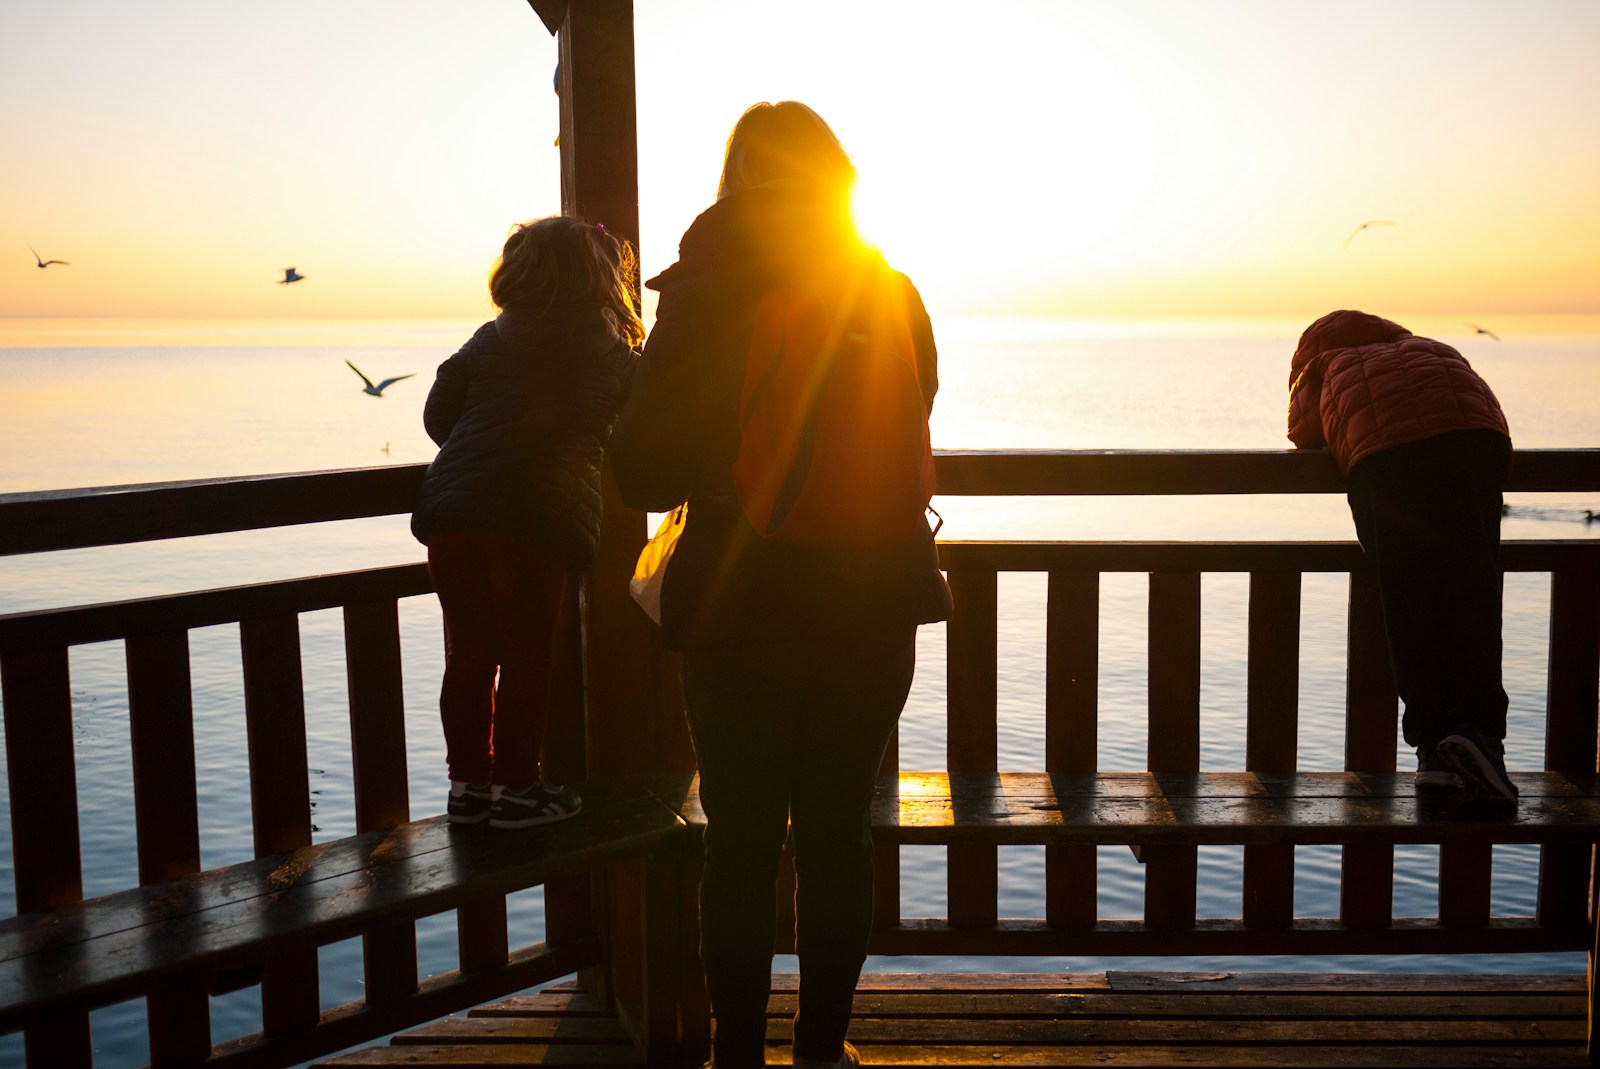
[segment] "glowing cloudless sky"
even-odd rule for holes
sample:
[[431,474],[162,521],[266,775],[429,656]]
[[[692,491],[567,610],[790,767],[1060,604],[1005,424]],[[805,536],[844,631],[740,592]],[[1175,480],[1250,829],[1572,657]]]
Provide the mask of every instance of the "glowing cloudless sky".
[[[1250,0],[1001,0],[985,5],[924,0],[641,0],[636,4],[642,243],[647,274],[671,262],[680,232],[712,199],[728,128],[754,100],[804,99],[830,120],[861,170],[857,212],[865,229],[919,284],[936,315],[1306,319],[1338,305],[1496,321],[1525,313],[1600,314],[1600,6],[1591,0],[1350,2]],[[489,312],[484,279],[510,222],[559,210],[555,44],[524,0],[285,0],[262,7],[194,0],[57,0],[0,8],[0,144],[0,317],[476,317]],[[72,266],[36,269],[28,246]],[[291,264],[307,277],[291,287],[274,284]],[[1371,228],[1344,243],[1361,221],[1393,220]]]

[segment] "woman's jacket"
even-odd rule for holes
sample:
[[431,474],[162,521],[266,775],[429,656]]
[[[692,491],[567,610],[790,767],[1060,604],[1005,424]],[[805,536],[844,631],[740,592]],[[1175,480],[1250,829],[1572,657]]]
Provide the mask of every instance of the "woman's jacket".
[[1487,430],[1509,438],[1508,424],[1491,389],[1457,350],[1443,343],[1415,335],[1391,321],[1357,311],[1337,311],[1319,319],[1304,332],[1291,362],[1288,436],[1298,448],[1327,446],[1344,474],[1367,456],[1396,446],[1456,431]]
[[[859,244],[830,205],[798,186],[774,183],[728,195],[698,217],[681,240],[679,261],[645,284],[660,293],[656,317],[609,451],[622,499],[632,507],[662,513],[688,500],[687,522],[667,570],[662,593],[662,642],[667,648],[680,649],[878,631],[949,618],[950,594],[938,567],[932,532],[918,542],[862,547],[799,545],[760,538],[746,519],[734,492],[730,471],[739,445],[739,405],[757,300],[773,285],[837,269]],[[935,344],[927,312],[911,282],[900,275],[925,400],[930,409],[937,384]]]
[[441,448],[426,472],[412,519],[412,532],[424,544],[438,530],[469,530],[503,534],[523,541],[575,570],[589,566],[599,539],[602,508],[601,463],[637,357],[599,312],[542,314],[513,305],[479,329],[460,351],[441,364],[424,409],[424,428]]

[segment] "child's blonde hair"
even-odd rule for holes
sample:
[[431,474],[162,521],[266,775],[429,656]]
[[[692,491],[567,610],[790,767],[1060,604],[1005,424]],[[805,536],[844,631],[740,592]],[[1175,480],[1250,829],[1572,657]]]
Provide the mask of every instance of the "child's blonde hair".
[[782,101],[775,104],[763,101],[748,107],[735,125],[728,140],[718,194],[719,199],[737,191],[782,178],[801,178],[847,193],[855,178],[855,167],[829,125],[811,108],[797,101]]
[[637,272],[637,258],[631,243],[606,231],[601,225],[566,216],[553,216],[514,225],[489,276],[490,297],[498,308],[524,304],[540,312],[598,307],[629,345],[639,345],[646,335],[634,302],[632,284]]

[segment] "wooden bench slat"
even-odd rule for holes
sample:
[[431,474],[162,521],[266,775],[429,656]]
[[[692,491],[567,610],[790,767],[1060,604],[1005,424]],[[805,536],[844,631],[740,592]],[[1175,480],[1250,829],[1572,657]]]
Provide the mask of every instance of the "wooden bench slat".
[[259,961],[264,948],[276,952],[329,943],[371,930],[375,924],[427,915],[491,893],[503,893],[661,847],[682,830],[678,817],[640,787],[627,787],[609,797],[586,794],[586,811],[573,819],[522,833],[491,833],[482,828],[454,829],[441,817],[311,847],[281,857],[264,859],[59,908],[46,916],[23,916],[0,923],[0,1026],[53,1004],[98,1005],[137,995],[166,977],[226,969]]
[[[1084,774],[903,772],[878,781],[872,811],[874,834],[882,841],[908,844],[991,843],[1005,845],[1068,843],[1122,845],[1284,843],[1594,842],[1600,835],[1600,787],[1585,791],[1557,772],[1512,772],[1522,796],[1515,820],[1487,821],[1459,799],[1418,796],[1409,773],[1173,773],[1108,772]],[[691,825],[704,824],[695,777],[672,777],[652,781],[662,798]]]

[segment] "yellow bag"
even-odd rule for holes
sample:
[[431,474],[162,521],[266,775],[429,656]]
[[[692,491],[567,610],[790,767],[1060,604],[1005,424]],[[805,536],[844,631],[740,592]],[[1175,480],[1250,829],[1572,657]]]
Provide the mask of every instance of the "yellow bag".
[[658,625],[661,621],[661,594],[666,570],[686,520],[686,503],[680,505],[664,517],[655,534],[643,548],[638,558],[634,574],[628,585],[632,597]]

